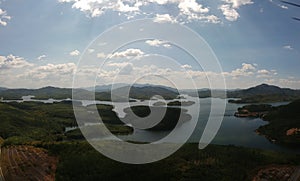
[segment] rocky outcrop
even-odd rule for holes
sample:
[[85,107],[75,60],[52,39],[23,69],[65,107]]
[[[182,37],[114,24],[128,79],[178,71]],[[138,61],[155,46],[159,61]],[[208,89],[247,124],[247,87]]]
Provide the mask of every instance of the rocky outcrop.
[[292,128],[288,130],[287,129],[286,134],[288,136],[292,136],[293,135],[300,134],[300,128]]

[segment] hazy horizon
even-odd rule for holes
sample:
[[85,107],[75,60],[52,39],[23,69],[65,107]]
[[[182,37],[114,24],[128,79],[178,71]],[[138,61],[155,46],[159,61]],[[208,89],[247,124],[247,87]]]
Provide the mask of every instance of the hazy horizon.
[[[13,89],[39,89],[49,87],[59,88],[63,88],[72,89],[73,87],[62,87],[51,85],[46,85],[48,86],[38,87],[10,87],[0,86],[0,88]],[[242,89],[246,89],[258,86],[264,84],[266,84],[270,86],[274,86],[282,88],[286,88],[296,90],[300,90],[300,89],[288,87],[282,87],[278,85],[274,84],[261,83],[248,87],[242,87],[230,88],[226,88],[226,90],[233,90]],[[177,88],[169,85],[156,84],[142,83],[141,84],[137,83],[137,85],[142,86],[148,86],[146,85],[153,86],[160,86],[172,88],[176,89]],[[82,87],[74,87],[76,89],[87,89],[95,87],[95,88],[98,86],[102,87],[106,86],[110,86],[113,84],[99,84],[101,85]],[[129,85],[131,84],[123,83],[117,83],[114,85],[117,85],[115,88],[124,87]],[[178,90],[193,90],[193,88],[181,88]],[[208,87],[201,87],[196,89],[199,89],[197,90],[206,89],[211,89]],[[123,84],[119,86],[118,86],[118,84]],[[218,87],[217,89],[214,90],[218,90]],[[224,89],[219,89],[222,90]]]

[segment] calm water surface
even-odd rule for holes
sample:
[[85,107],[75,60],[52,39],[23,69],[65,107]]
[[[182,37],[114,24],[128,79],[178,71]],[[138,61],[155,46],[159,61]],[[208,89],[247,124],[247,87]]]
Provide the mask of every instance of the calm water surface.
[[[233,116],[239,106],[240,108],[244,104],[235,104],[227,103],[226,106],[225,115],[223,119],[222,124],[217,134],[211,143],[222,145],[232,145],[256,148],[266,149],[270,150],[300,152],[300,150],[291,149],[291,148],[282,147],[271,142],[263,136],[261,136],[255,133],[255,130],[260,126],[268,124],[269,123],[257,118],[238,118]],[[186,128],[194,124],[197,124],[195,129],[192,134],[188,142],[194,143],[198,143],[202,135],[207,122],[210,113],[211,105],[211,100],[220,101],[219,106],[224,100],[212,98],[206,98],[204,99],[200,99],[200,110],[194,108],[198,106],[192,106],[184,107],[193,118],[185,123],[181,127],[176,128],[179,133],[186,134],[187,129]],[[119,136],[119,138],[128,141],[135,141],[150,142],[157,141],[169,134],[169,132],[163,131],[150,131],[135,129],[133,135]],[[128,103],[115,103],[104,101],[82,101],[82,104],[85,106],[93,104],[105,104],[114,105],[114,111],[116,111],[119,117],[124,117],[126,114],[122,111],[130,105]],[[145,105],[153,105],[154,101],[139,101],[135,102],[131,102],[130,106]],[[47,103],[59,102],[63,100],[56,100],[50,99],[48,100],[33,100],[36,101]],[[22,101],[17,102],[32,101],[30,96],[24,96]],[[281,105],[288,104],[288,102],[282,102],[280,103],[271,103],[272,105],[277,106]],[[191,97],[186,97],[187,99],[192,101],[196,99]],[[193,119],[198,116],[196,115],[199,114],[198,120]],[[218,115],[210,115],[211,116],[220,116]]]

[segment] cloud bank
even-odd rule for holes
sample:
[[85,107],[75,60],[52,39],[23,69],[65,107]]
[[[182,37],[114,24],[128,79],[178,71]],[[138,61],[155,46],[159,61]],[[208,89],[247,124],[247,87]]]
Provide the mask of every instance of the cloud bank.
[[[252,0],[223,0],[219,1],[218,7],[210,7],[209,4],[213,4],[208,1],[200,2],[196,0],[129,0],[58,0],[59,3],[70,3],[72,8],[77,9],[85,13],[90,17],[96,17],[101,16],[107,12],[111,11],[119,13],[131,18],[137,15],[143,15],[148,18],[155,18],[155,22],[171,22],[175,23],[176,22],[185,23],[193,21],[198,21],[210,23],[221,23],[221,17],[216,13],[212,13],[212,9],[220,10],[222,15],[226,17],[224,18],[229,21],[236,21],[239,17],[238,9],[242,6],[254,4]],[[162,13],[158,12],[159,8],[163,8],[164,7],[171,7],[176,10],[168,13]]]

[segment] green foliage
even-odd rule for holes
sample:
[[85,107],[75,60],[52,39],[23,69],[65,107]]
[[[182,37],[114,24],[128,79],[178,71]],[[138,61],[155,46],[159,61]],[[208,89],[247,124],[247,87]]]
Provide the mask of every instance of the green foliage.
[[252,104],[253,105],[248,105],[241,107],[243,108],[238,108],[238,111],[244,110],[248,110],[250,112],[265,112],[273,110],[273,107],[271,105],[265,104],[260,104],[256,105]]
[[283,102],[292,101],[300,98],[300,93],[299,96],[293,96],[277,94],[269,94],[267,95],[262,95],[246,96],[242,96],[240,100],[230,100],[227,102],[232,103],[242,104],[255,103],[266,103],[279,102]]
[[[112,124],[119,124],[123,125],[124,124],[119,118],[115,112],[113,110],[114,107],[112,105],[108,105],[98,104],[96,107],[103,123]],[[92,111],[93,111],[92,106],[93,105],[91,105],[87,107],[87,110]],[[91,122],[95,122],[96,123],[100,121],[98,120],[88,120]],[[95,106],[94,104],[93,106]]]
[[30,143],[34,140],[30,138],[25,136],[14,136],[10,137],[5,140],[4,139],[3,146],[18,145],[30,144]]
[[190,106],[196,103],[192,101],[181,101],[183,102],[177,101],[173,101],[175,102],[171,102],[166,105],[171,106]]
[[[107,134],[103,133],[99,133],[99,126],[106,126],[106,127],[112,134],[117,135],[127,135],[133,133],[133,128],[126,126],[122,125],[104,124],[106,125],[101,125],[87,126],[80,129],[78,128],[74,130],[69,131],[65,133],[66,138],[70,140],[80,140],[85,139],[85,138],[80,130],[86,131],[85,132],[90,138],[93,137],[94,134],[96,136],[93,138],[97,138],[100,136],[107,136]],[[102,134],[104,135],[99,135]]]
[[300,134],[291,135],[289,136],[286,134],[288,129],[296,128],[300,128],[300,114],[299,110],[300,104],[300,100],[298,100],[286,105],[277,107],[276,109],[268,113],[264,118],[265,120],[269,121],[269,125],[261,126],[258,130],[261,134],[266,135],[269,139],[276,140],[278,143],[290,146],[296,147],[300,147]]
[[[107,101],[111,101],[111,91],[98,92],[94,92],[82,89],[61,88],[51,87],[45,87],[38,89],[2,89],[0,92],[0,98],[2,97],[6,100],[20,100],[23,96],[27,96],[29,95],[36,96],[32,99],[37,99],[46,100],[51,98],[54,99],[63,99],[72,98],[72,93],[76,98],[80,98],[86,100],[93,100],[94,97],[97,100]],[[179,95],[178,92],[175,92],[166,88],[158,87],[147,86],[145,87],[125,87],[118,90],[119,92],[116,97],[115,101],[127,101],[127,95],[121,96],[118,95],[126,93],[126,89],[130,88],[129,97],[136,99],[148,100],[152,98],[152,97],[156,95],[160,95],[166,99],[174,99]]]
[[62,143],[46,144],[38,145],[50,150],[50,153],[59,156],[59,163],[56,175],[57,180],[115,180],[202,180],[231,180],[240,181],[250,180],[253,176],[253,171],[262,166],[272,164],[295,165],[300,164],[300,159],[299,155],[278,153],[276,152],[230,146],[219,146],[211,145],[203,150],[199,150],[196,144],[186,144],[178,151],[173,155],[161,161],[149,164],[141,165],[132,165],[120,163],[109,159],[102,155],[91,147],[87,142],[63,142]]
[[[175,108],[167,107],[166,112],[163,118],[158,124],[151,128],[148,129],[157,131],[166,130],[164,131],[171,130],[178,124],[181,124],[186,121],[189,121],[191,118],[191,116],[185,112],[187,112],[187,110],[179,108]],[[124,109],[124,112],[127,113],[124,119],[125,120],[127,120],[127,122],[131,123],[131,121],[135,121],[129,112],[130,108],[134,114],[140,117],[147,117],[150,113],[154,115],[161,109],[160,107],[138,106],[132,106],[134,107]]]
[[64,132],[65,127],[76,125],[76,122],[73,114],[72,105],[70,102],[64,102],[60,103],[48,104],[34,102],[30,102],[20,103],[13,102],[9,103],[0,103],[0,136],[6,139],[14,136],[27,138],[35,140],[41,140],[46,141],[55,140],[59,139]]
[[4,140],[1,136],[0,139],[0,147],[4,142]]
[[[19,144],[23,142],[33,141],[56,141],[65,139],[65,137],[69,139],[83,139],[82,133],[78,130],[74,130],[66,133],[64,128],[78,126],[74,115],[72,101],[64,101],[56,103],[49,104],[38,102],[27,102],[19,103],[15,102],[5,103],[0,103],[0,137],[7,139],[6,144]],[[114,134],[129,134],[133,132],[133,129],[124,125],[124,124],[113,110],[113,106],[109,105],[97,105],[97,109],[104,123],[107,123],[106,127]],[[89,112],[91,109],[89,105],[87,108],[80,105],[77,109],[83,113],[90,123],[97,123],[100,121],[89,119]],[[88,130],[93,134],[97,128],[89,128]]]

